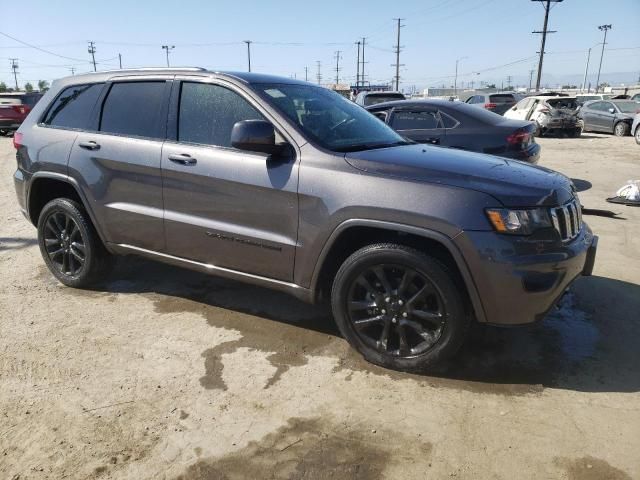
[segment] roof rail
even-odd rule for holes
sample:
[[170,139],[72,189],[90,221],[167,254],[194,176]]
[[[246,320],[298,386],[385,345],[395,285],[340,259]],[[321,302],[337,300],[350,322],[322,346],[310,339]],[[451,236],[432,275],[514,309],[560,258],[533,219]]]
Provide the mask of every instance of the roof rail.
[[126,73],[126,72],[149,71],[200,71],[204,72],[209,71],[205,68],[201,67],[140,67],[138,68],[114,69],[97,71],[95,72],[88,72],[85,74],[95,74],[106,73],[121,72]]

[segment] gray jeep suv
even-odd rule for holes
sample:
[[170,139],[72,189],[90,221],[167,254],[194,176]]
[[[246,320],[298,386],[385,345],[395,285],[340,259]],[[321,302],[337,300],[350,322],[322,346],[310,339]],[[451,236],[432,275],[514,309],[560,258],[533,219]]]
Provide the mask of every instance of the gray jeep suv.
[[522,324],[541,319],[578,275],[591,274],[598,240],[582,220],[580,204],[570,179],[554,171],[496,157],[417,144],[406,140],[370,113],[332,91],[300,81],[252,73],[217,73],[195,68],[123,70],[69,77],[55,82],[13,138],[17,150],[16,193],[25,216],[37,227],[40,250],[49,269],[65,285],[82,288],[105,277],[113,256],[133,254],[284,291],[310,302],[330,299],[336,322],[345,338],[370,361],[395,369],[420,370],[456,353],[472,321],[506,325]]

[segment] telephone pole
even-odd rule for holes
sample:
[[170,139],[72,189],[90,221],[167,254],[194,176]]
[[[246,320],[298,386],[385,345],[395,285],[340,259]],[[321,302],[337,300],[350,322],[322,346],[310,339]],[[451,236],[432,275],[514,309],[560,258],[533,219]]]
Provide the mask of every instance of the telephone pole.
[[335,68],[336,74],[335,81],[336,85],[336,87],[339,82],[339,73],[340,69],[339,64],[341,57],[341,53],[343,53],[339,50],[335,52],[335,56],[334,57],[336,60],[336,70]]
[[170,50],[172,50],[176,47],[174,45],[168,46],[170,45],[162,45],[162,50],[163,48],[166,52],[166,61],[167,67],[170,67],[169,56]]
[[16,58],[12,58],[10,59],[11,63],[11,68],[13,72],[15,83],[16,92],[17,91],[19,91],[18,80],[17,82],[18,64],[18,59]]
[[535,71],[536,70],[532,69],[529,72],[530,76],[529,87],[529,92],[531,91],[532,83],[533,73],[534,75]]
[[75,75],[75,69],[76,68],[72,67],[68,70],[70,70],[72,76]]
[[122,69],[122,56],[119,52],[118,56],[119,60],[119,68]]
[[89,41],[88,53],[90,53],[92,57],[92,61],[94,70],[94,72],[97,71],[95,57],[96,48],[95,47],[95,42],[93,41]]
[[305,73],[305,81],[308,81],[308,67],[306,66],[304,67]]
[[359,87],[360,79],[360,49],[361,43],[362,42],[358,41],[356,42],[357,46],[357,65],[356,84],[356,88]]
[[598,93],[600,82],[599,83],[600,77],[601,69],[603,58],[604,51],[606,43],[607,31],[612,28],[611,24],[607,25],[602,25],[598,27],[598,29],[604,32],[604,37],[602,45],[601,56],[597,77],[595,93]]
[[509,75],[507,77],[507,84],[509,89],[510,89],[512,81],[512,77],[513,76]]
[[397,24],[397,42],[395,47],[396,59],[396,63],[391,66],[396,66],[395,79],[395,90],[399,92],[399,85],[400,75],[399,70],[401,65],[400,62],[400,53],[401,49],[400,42],[400,30],[405,25],[401,25],[401,21],[404,20],[400,18],[396,18]]
[[362,64],[360,78],[361,76],[361,82],[364,87],[365,79],[365,47],[366,39],[364,36],[362,39]]
[[251,57],[250,46],[252,42],[251,40],[246,40],[243,42],[247,44],[248,68],[248,72],[251,72]]
[[321,69],[321,61],[317,60],[319,61],[316,61],[317,65],[317,74],[316,76],[318,85],[322,84],[321,83],[322,78]]
[[541,2],[545,10],[545,13],[543,29],[542,31],[534,31],[531,33],[538,34],[542,34],[541,46],[539,60],[537,75],[536,87],[536,91],[540,90],[541,77],[542,73],[543,61],[545,51],[546,39],[546,35],[550,33],[556,33],[556,31],[552,31],[548,30],[548,20],[549,14],[551,7],[551,3],[559,3],[564,0],[530,0],[536,2]]

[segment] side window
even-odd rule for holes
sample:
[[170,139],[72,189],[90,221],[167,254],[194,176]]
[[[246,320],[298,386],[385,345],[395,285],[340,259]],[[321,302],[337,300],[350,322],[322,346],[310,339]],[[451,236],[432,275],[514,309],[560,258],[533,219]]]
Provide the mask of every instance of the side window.
[[211,84],[186,82],[182,84],[180,102],[178,122],[178,141],[227,147],[231,147],[231,132],[235,123],[242,120],[259,119],[265,120],[263,116],[241,96],[229,89],[221,86]]
[[519,101],[517,105],[516,105],[518,110],[528,110],[531,106],[533,99],[531,98],[526,98],[520,101]]
[[614,111],[616,110],[613,104],[608,102],[602,102],[602,110],[608,113],[610,109],[614,109]]
[[436,111],[430,111],[412,112],[408,111],[401,111],[393,114],[392,127],[396,130],[418,130],[439,128],[439,120]]
[[92,111],[104,85],[102,84],[92,84],[90,85],[78,85],[66,88],[57,98],[50,107],[45,116],[42,123],[53,126],[72,129],[88,129]]
[[448,114],[443,112],[444,111],[439,111],[439,114],[444,128],[453,128],[457,126],[460,122]]
[[384,122],[386,122],[387,114],[387,112],[385,111],[376,111],[371,113],[375,116]]
[[101,132],[153,138],[161,138],[160,127],[160,116],[165,98],[165,88],[166,82],[162,81],[154,82],[130,82],[114,83],[109,92],[102,108],[100,127]]
[[599,111],[604,110],[603,106],[604,104],[604,102],[594,102],[588,106],[589,109]]

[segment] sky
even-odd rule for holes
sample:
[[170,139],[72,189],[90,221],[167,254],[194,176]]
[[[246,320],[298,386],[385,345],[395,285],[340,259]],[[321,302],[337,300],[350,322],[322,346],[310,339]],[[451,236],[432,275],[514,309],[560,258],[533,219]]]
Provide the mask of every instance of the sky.
[[[118,53],[122,55],[123,67],[167,66],[163,45],[174,45],[169,57],[172,66],[198,66],[219,70],[247,70],[247,40],[251,40],[251,70],[304,79],[306,66],[309,81],[317,82],[318,61],[323,83],[335,82],[336,51],[340,51],[340,82],[354,82],[356,73],[357,40],[366,37],[365,64],[366,79],[373,83],[388,83],[395,74],[396,17],[402,18],[401,41],[401,88],[406,90],[453,84],[457,58],[458,62],[458,84],[479,86],[481,82],[501,84],[528,85],[530,70],[537,68],[537,52],[540,48],[540,35],[530,33],[543,27],[544,9],[540,3],[529,0],[482,0],[336,1],[330,0],[311,2],[296,0],[242,1],[196,0],[166,1],[162,0],[52,1],[30,0],[28,9],[15,8],[14,0],[0,0],[0,80],[11,86],[15,85],[9,59],[18,58],[18,85],[69,76],[73,67],[76,74],[92,70],[87,41],[94,40],[99,71],[118,68]],[[595,83],[603,34],[597,25],[610,24],[600,81],[633,83],[640,79],[640,0],[566,0],[551,7],[549,29],[558,31],[548,36],[542,83],[552,85],[565,82],[581,83],[589,47],[594,47],[591,53],[588,81]]]

